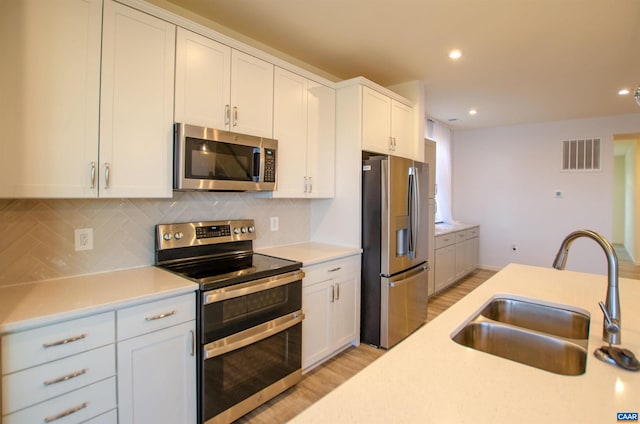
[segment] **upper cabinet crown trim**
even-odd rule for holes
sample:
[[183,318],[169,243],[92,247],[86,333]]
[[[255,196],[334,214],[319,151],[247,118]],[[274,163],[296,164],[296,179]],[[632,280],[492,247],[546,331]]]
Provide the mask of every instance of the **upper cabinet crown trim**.
[[118,2],[139,10],[196,33],[224,44],[230,47],[271,63],[282,68],[286,69],[319,83],[330,87],[335,88],[335,82],[314,73],[263,51],[257,48],[244,43],[216,31],[204,25],[197,23],[177,14],[154,5],[142,0],[115,0]]
[[342,81],[335,84],[335,88],[338,89],[349,87],[355,85],[362,85],[370,88],[393,99],[410,107],[414,107],[414,104],[415,103],[391,90],[363,77],[356,77],[351,79]]

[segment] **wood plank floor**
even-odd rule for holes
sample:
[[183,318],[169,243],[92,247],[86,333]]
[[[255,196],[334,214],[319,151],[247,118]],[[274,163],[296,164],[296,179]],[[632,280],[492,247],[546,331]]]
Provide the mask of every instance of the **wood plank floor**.
[[[274,424],[286,422],[337,387],[368,365],[384,354],[385,350],[376,348],[362,343],[359,347],[350,347],[341,353],[305,375],[301,382],[238,420],[237,423],[250,424]],[[435,318],[449,307],[492,276],[496,272],[484,270],[476,270],[456,284],[429,299],[428,315],[427,322]]]

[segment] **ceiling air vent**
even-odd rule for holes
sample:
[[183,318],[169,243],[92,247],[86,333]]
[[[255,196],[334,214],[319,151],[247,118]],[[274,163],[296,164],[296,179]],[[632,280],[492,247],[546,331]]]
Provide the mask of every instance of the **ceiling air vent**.
[[601,152],[601,142],[600,138],[588,138],[584,139],[580,139],[566,140],[562,141],[562,171],[581,171],[600,170],[601,162],[600,158]]

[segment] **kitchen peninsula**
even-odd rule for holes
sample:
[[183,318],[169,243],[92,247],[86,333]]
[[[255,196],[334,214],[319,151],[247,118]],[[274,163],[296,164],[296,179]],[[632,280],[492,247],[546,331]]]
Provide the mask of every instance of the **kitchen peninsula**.
[[[458,423],[520,423],[565,422],[598,423],[616,422],[617,413],[640,411],[640,373],[627,371],[600,361],[593,356],[593,351],[604,343],[601,339],[603,316],[596,302],[606,297],[607,276],[511,264],[435,319],[409,337],[351,379],[293,419],[291,423],[319,423],[338,422],[361,423],[385,422]],[[564,305],[588,311],[591,319],[588,343],[588,354],[585,373],[576,377],[555,374],[462,346],[450,338],[496,294],[528,299],[554,306]],[[620,279],[622,322],[622,346],[640,355],[640,313],[636,304],[640,298],[640,283],[634,280]]]

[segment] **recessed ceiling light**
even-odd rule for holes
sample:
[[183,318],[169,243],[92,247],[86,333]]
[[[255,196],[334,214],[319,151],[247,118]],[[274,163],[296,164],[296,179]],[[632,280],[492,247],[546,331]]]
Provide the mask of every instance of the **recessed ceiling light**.
[[621,95],[626,95],[630,93],[630,91],[629,90],[625,88],[626,89],[622,89],[618,91],[618,94]]
[[452,59],[458,59],[460,58],[462,54],[461,51],[456,49],[457,50],[453,50],[449,53],[449,57]]
[[469,109],[469,114],[472,115],[476,115],[478,113],[476,109],[471,109],[470,111]]

